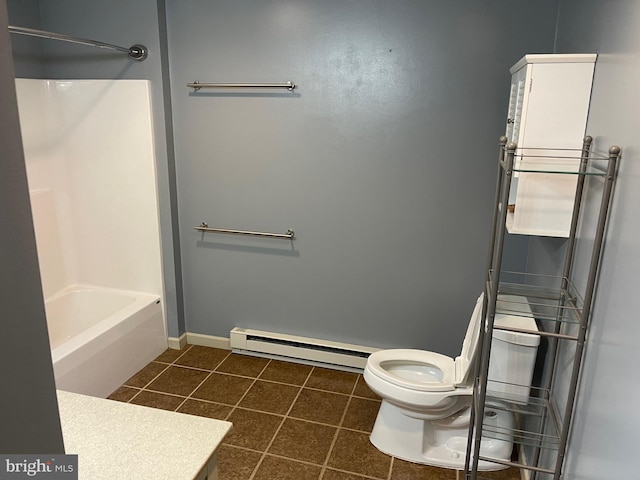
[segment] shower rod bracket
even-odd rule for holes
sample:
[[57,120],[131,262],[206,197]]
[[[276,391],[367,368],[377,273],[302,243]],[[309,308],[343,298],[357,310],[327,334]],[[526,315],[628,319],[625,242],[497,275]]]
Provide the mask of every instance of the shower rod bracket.
[[128,52],[129,57],[135,60],[141,61],[145,60],[148,56],[148,49],[144,45],[138,44],[133,44],[129,49],[129,54]]

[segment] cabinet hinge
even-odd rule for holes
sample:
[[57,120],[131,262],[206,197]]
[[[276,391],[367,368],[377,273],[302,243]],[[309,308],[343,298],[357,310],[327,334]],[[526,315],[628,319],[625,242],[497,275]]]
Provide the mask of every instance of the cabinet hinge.
[[529,93],[531,92],[532,88],[533,80],[533,76],[531,79],[530,77],[529,88]]

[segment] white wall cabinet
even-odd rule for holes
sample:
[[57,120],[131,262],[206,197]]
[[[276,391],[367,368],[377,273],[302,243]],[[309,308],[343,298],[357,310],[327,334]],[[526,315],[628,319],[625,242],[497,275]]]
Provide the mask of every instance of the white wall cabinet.
[[526,55],[510,69],[512,75],[506,132],[506,137],[517,144],[514,173],[508,202],[507,229],[509,233],[543,236],[568,237],[575,196],[576,175],[555,175],[541,172],[576,171],[576,162],[568,162],[565,157],[576,156],[574,150],[580,151],[585,133],[596,54],[567,55],[563,54],[547,55]]

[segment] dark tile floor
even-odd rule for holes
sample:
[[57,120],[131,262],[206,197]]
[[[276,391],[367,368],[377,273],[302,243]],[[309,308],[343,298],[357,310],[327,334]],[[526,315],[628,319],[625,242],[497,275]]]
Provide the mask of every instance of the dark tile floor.
[[[230,421],[235,426],[218,451],[219,480],[453,480],[464,477],[454,471],[413,464],[383,454],[370,444],[369,436],[381,401],[369,389],[359,374],[234,354],[226,350],[197,346],[188,346],[181,350],[167,350],[109,396],[114,400]],[[498,480],[520,480],[518,470],[510,469],[482,476]]]

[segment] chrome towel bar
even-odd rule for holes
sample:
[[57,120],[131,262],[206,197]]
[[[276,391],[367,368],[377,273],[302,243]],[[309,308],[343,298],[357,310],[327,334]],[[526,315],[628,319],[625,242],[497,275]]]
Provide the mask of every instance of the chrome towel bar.
[[230,234],[273,238],[294,239],[294,230],[288,229],[285,234],[273,233],[269,233],[248,231],[227,229],[215,228],[210,228],[206,222],[202,222],[199,226],[194,227],[194,229],[202,232],[206,232],[226,234]]
[[196,92],[202,88],[285,88],[292,92],[296,87],[296,85],[292,80],[285,83],[201,83],[197,80],[192,83],[188,83],[186,87],[193,88]]

